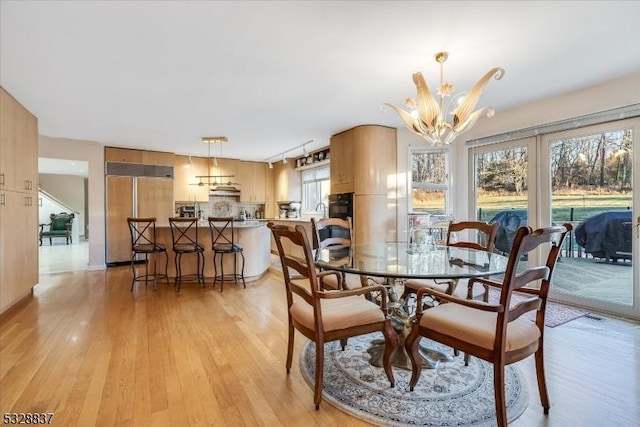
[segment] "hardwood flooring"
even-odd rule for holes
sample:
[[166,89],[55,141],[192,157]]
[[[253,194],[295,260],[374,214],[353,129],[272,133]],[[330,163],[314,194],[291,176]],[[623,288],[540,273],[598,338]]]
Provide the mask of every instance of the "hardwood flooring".
[[[203,289],[194,284],[185,284],[178,295],[171,286],[161,283],[158,292],[139,284],[133,292],[129,292],[131,272],[127,266],[100,271],[84,271],[42,275],[31,300],[0,317],[0,408],[2,412],[50,412],[54,414],[52,424],[60,426],[170,426],[360,426],[369,425],[323,402],[319,411],[314,410],[312,390],[300,375],[297,360],[304,338],[297,333],[295,363],[290,375],[285,372],[287,326],[286,308],[280,273],[274,272],[246,286],[226,286],[223,293],[209,287]],[[582,318],[546,331],[547,380],[552,407],[549,416],[543,416],[539,401],[532,358],[519,363],[526,373],[530,391],[529,407],[512,426],[640,426],[640,325],[613,319]]]

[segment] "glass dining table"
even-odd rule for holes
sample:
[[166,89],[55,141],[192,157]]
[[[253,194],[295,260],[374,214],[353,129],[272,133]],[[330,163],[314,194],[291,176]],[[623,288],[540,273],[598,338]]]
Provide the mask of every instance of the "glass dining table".
[[[400,343],[392,357],[393,366],[410,370],[410,362],[404,350],[404,339],[410,330],[413,322],[414,312],[408,302],[399,297],[402,293],[397,291],[404,279],[428,279],[448,285],[447,293],[453,293],[460,279],[498,275],[505,273],[508,260],[505,256],[480,250],[450,246],[418,246],[402,242],[389,242],[385,243],[370,243],[328,247],[316,250],[314,260],[317,267],[361,276],[364,285],[369,280],[384,284],[387,289],[389,301],[388,307],[393,326],[400,338]],[[424,368],[435,368],[440,360],[451,360],[448,355],[423,347],[422,352]],[[369,351],[371,365],[382,366],[383,341],[375,340]]]

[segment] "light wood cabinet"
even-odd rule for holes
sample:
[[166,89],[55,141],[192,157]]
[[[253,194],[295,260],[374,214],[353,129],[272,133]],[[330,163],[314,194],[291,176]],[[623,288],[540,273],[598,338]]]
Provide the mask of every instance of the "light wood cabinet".
[[191,156],[174,155],[174,180],[173,184],[174,190],[174,197],[176,202],[191,202],[195,201],[202,202],[208,202],[209,192],[209,187],[206,178],[199,179],[195,176],[204,176],[209,175],[208,168],[208,163],[206,158]]
[[263,214],[265,218],[274,218],[278,216],[276,212],[277,208],[275,197],[274,175],[273,170],[267,167],[266,172],[266,196],[265,205],[264,209]]
[[212,160],[211,162],[210,171],[210,175],[217,177],[222,177],[218,181],[222,180],[224,183],[231,182],[238,182],[237,174],[239,169],[239,165],[240,161],[236,159],[217,158],[217,167]]
[[2,142],[0,146],[0,189],[24,192],[36,194],[38,189],[37,124],[37,118],[32,114],[2,88],[0,104],[0,130]]
[[380,194],[388,194],[389,190],[395,191],[396,157],[397,159],[396,129],[382,126],[367,125],[354,128],[333,136],[330,143],[331,159],[331,193]]
[[15,140],[15,111],[18,103],[7,93],[2,89],[0,89],[0,182],[0,189],[11,190],[15,190]]
[[107,234],[107,263],[111,264],[127,262],[131,259],[131,238],[126,219],[133,216],[144,217],[155,217],[158,224],[168,224],[168,218],[174,216],[173,195],[173,180],[164,178],[117,176],[107,176],[106,180]]
[[396,230],[396,222],[397,198],[386,195],[354,195],[354,236],[353,241],[359,243],[392,242],[397,241]]
[[241,185],[241,193],[240,202],[261,203],[266,203],[266,185],[267,163],[240,161],[238,169],[238,181]]
[[[295,165],[291,162],[284,164],[278,162],[273,164],[273,168],[272,172],[274,181],[274,202],[293,201],[302,201],[302,176],[301,172],[294,169]],[[274,217],[278,217],[277,205],[274,208]]]
[[152,151],[142,151],[141,156],[141,163],[145,164],[162,165],[174,165],[174,156],[172,153]]
[[22,298],[30,294],[32,288],[38,281],[38,218],[37,195],[37,140],[38,136],[37,119],[5,90],[0,87],[0,305],[0,313],[6,310]]
[[365,125],[356,127],[333,136],[330,141],[331,163],[331,194],[354,193],[354,199],[354,241],[358,243],[390,241],[395,241],[397,201],[397,140],[396,129],[374,125]]
[[105,147],[105,161],[110,162],[117,162],[136,163],[143,164],[142,156],[143,152],[140,150],[117,148],[111,147]]
[[356,131],[351,130],[332,136],[330,142],[331,161],[330,170],[331,193],[334,194],[354,192],[354,146],[355,142],[354,133]]

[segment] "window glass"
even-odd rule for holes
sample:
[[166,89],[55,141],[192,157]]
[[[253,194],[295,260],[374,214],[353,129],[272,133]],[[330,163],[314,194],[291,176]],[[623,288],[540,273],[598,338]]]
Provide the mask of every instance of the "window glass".
[[326,210],[328,205],[328,198],[330,191],[330,170],[328,166],[310,169],[302,171],[303,198],[302,203],[302,210],[308,212],[315,211],[324,213],[323,209]]
[[520,226],[527,225],[528,191],[528,157],[527,148],[522,146],[478,153],[474,155],[475,170],[477,219],[489,223],[498,222],[499,226],[496,237],[495,248],[501,253],[509,253],[517,230]]
[[411,198],[411,210],[414,212],[421,212],[440,215],[444,215],[447,211],[448,185],[448,151],[431,151],[416,151],[411,154],[412,171]]

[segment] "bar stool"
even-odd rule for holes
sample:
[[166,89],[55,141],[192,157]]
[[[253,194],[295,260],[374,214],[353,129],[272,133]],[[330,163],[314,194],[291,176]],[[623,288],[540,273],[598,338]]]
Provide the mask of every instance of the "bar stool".
[[[129,217],[127,221],[131,237],[131,246],[132,252],[131,265],[133,273],[133,277],[130,291],[132,291],[136,281],[144,281],[146,286],[149,280],[153,280],[155,290],[157,290],[157,279],[163,277],[168,282],[167,270],[168,264],[168,254],[165,245],[157,243],[155,223],[156,218],[133,218]],[[145,274],[136,276],[135,261],[138,254],[144,254],[145,258]],[[156,255],[160,253],[164,253],[166,258],[164,274],[157,273],[157,259]],[[151,275],[148,270],[149,260],[149,255],[153,255],[154,265],[154,270]]]
[[[175,283],[177,292],[179,292],[181,284],[184,280],[195,280],[204,287],[204,251],[204,247],[198,243],[198,218],[182,218],[170,217],[169,222],[172,236],[175,267],[176,271]],[[195,273],[183,275],[181,262],[183,254],[191,254],[193,253],[197,254],[197,269]]]
[[[234,280],[234,283],[238,283],[238,277],[242,280],[244,288],[246,288],[246,284],[244,276],[244,272],[245,258],[243,252],[243,247],[235,242],[234,222],[232,217],[208,217],[212,243],[214,270],[214,276],[213,287],[219,279],[221,283],[221,293],[223,290],[225,279]],[[233,274],[224,274],[224,254],[233,254],[234,257],[233,262],[234,269]],[[237,275],[237,256],[239,253],[242,258],[242,266],[241,273]],[[216,260],[217,254],[220,254],[220,274],[218,275]]]

